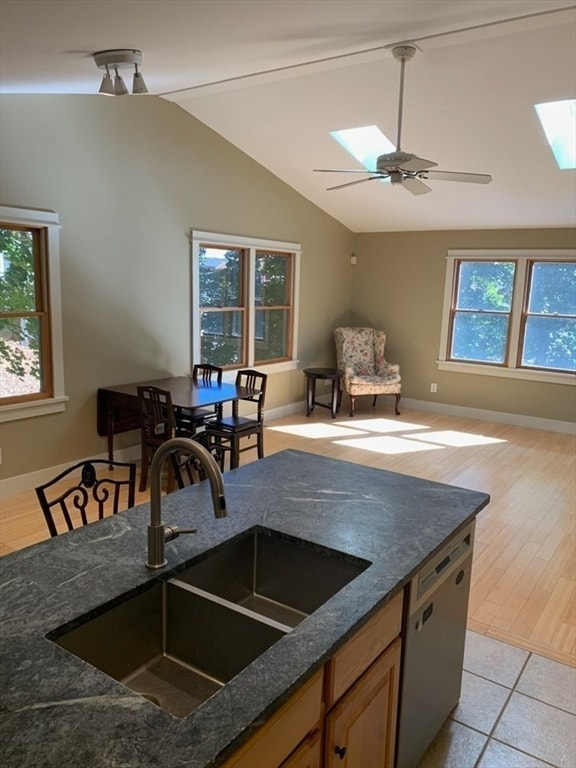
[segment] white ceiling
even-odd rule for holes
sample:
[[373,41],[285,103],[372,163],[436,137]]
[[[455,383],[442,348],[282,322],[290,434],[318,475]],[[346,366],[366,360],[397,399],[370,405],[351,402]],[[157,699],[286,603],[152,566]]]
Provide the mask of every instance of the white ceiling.
[[[573,226],[576,222],[576,171],[559,171],[545,140],[533,107],[535,103],[576,97],[576,14],[572,0],[0,0],[0,85],[3,93],[96,93],[101,79],[90,54],[106,48],[140,48],[143,53],[142,70],[151,93],[173,100],[354,232],[368,231]],[[421,50],[407,65],[402,148],[438,163],[438,169],[492,174],[490,185],[430,182],[434,192],[416,197],[400,188],[374,181],[330,192],[325,187],[356,177],[314,173],[313,168],[361,168],[327,133],[331,130],[375,124],[395,142],[400,68],[386,46],[406,40],[416,41]]]

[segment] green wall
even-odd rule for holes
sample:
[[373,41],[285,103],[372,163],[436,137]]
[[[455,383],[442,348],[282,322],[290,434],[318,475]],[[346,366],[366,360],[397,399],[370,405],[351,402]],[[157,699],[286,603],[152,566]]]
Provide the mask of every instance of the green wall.
[[[170,375],[188,374],[191,368],[189,228],[295,242],[302,244],[299,343],[300,367],[334,364],[333,327],[349,320],[352,270],[348,259],[354,242],[352,233],[175,104],[153,96],[119,99],[92,96],[14,96],[0,98],[0,198],[2,205],[54,209],[60,216],[65,389],[69,399],[65,412],[0,424],[3,479],[105,452],[105,439],[96,435],[96,393],[97,387]],[[300,370],[272,376],[266,405],[279,409],[304,398],[304,378]],[[119,436],[118,445],[134,444],[138,437],[131,433]]]
[[[570,385],[550,384],[506,378],[441,371],[437,367],[442,316],[447,251],[451,249],[576,248],[576,233],[574,229],[528,230],[480,230],[375,233],[355,235],[357,262],[354,271],[352,306],[352,324],[372,326],[385,330],[387,334],[387,360],[401,365],[403,397],[450,405],[561,421],[574,422],[576,417],[576,388]],[[430,382],[437,382],[438,392],[434,396],[430,392]]]
[[[333,328],[342,324],[372,325],[388,332],[388,360],[401,363],[404,398],[565,421],[574,420],[575,388],[437,371],[446,250],[460,248],[575,247],[574,230],[472,231],[354,234],[176,105],[154,96],[111,100],[97,96],[43,96],[9,95],[0,97],[0,200],[3,205],[52,209],[60,215],[65,385],[69,400],[65,412],[0,424],[1,472],[3,480],[105,452],[105,440],[95,433],[97,387],[163,376],[188,374],[191,369],[189,228],[302,243],[299,337],[300,368],[334,364]],[[304,400],[304,379],[300,370],[273,375],[266,406],[279,409]],[[135,444],[137,436],[131,433],[117,437],[119,447]],[[438,395],[429,394],[430,381],[438,382]],[[357,266],[349,264],[352,252],[357,253]]]

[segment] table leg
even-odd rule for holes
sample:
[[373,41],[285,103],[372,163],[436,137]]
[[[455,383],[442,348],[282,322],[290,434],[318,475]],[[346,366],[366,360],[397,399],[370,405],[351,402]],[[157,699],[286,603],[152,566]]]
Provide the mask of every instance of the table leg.
[[114,413],[112,407],[109,407],[109,411],[107,417],[107,435],[108,457],[109,461],[112,462],[114,461],[113,445],[114,435],[114,424],[115,426]]
[[315,395],[315,385],[316,381],[315,377],[309,375],[307,378],[307,405],[306,416],[308,417],[314,409]]

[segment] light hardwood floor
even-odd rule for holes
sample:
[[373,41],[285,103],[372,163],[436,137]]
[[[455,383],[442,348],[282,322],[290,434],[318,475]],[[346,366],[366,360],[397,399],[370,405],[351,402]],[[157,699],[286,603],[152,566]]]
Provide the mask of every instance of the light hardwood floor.
[[[374,412],[368,405],[361,404],[354,418],[346,416],[346,401],[339,417],[333,422],[328,411],[317,407],[308,420],[302,413],[267,423],[265,442],[267,456],[289,447],[489,493],[492,502],[478,515],[468,628],[576,667],[576,439],[571,435],[409,410],[395,418],[386,397]],[[11,552],[48,537],[43,520],[33,491],[2,501],[0,516],[0,554]],[[255,459],[255,451],[242,454],[243,464]],[[148,501],[148,492],[137,497],[137,503]]]

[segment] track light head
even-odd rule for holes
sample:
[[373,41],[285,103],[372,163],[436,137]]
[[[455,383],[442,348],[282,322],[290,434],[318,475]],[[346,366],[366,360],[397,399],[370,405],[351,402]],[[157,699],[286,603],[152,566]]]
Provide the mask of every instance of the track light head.
[[148,90],[146,84],[142,75],[138,68],[138,64],[134,63],[135,69],[133,78],[133,82],[132,91],[133,94],[139,94],[148,93]]
[[106,70],[104,75],[100,86],[99,93],[107,95],[114,95],[114,88],[112,78],[108,66],[106,66]]
[[[93,57],[97,68],[106,69],[100,86],[99,93],[111,95],[125,95],[129,92],[123,79],[119,72],[119,68],[134,67],[134,71],[132,93],[137,94],[149,93],[143,77],[139,69],[142,59],[142,51],[135,49],[112,49],[94,53]],[[110,75],[110,70],[114,70],[114,78]]]

